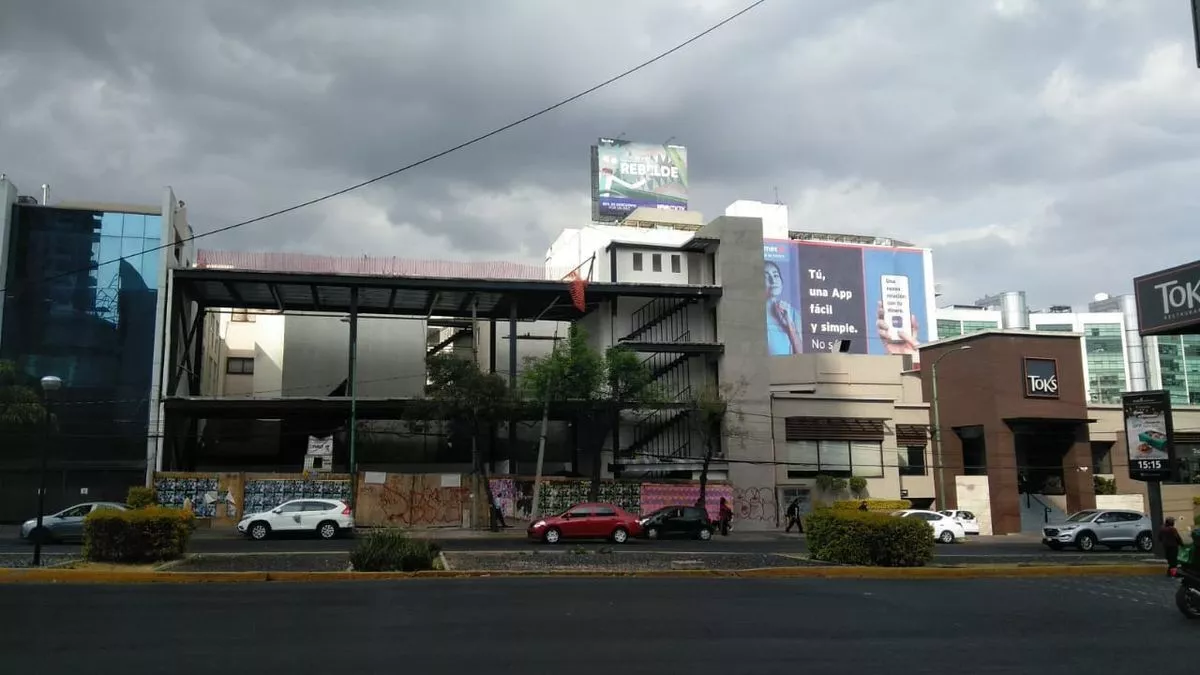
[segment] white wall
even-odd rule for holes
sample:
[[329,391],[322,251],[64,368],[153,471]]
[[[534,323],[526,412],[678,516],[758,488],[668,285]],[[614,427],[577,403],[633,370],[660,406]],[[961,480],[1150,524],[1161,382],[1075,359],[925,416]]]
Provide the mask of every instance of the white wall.
[[[682,250],[644,249],[621,247],[615,250],[617,275],[616,282],[624,283],[688,284],[688,257]],[[641,256],[641,270],[634,269],[637,255]],[[673,272],[672,260],[678,260],[679,272]],[[654,271],[654,262],[656,255],[660,265],[660,271]]]
[[789,239],[789,220],[788,207],[783,204],[772,204],[751,200],[737,200],[725,208],[725,215],[735,217],[760,218],[763,224],[763,237],[770,239]]

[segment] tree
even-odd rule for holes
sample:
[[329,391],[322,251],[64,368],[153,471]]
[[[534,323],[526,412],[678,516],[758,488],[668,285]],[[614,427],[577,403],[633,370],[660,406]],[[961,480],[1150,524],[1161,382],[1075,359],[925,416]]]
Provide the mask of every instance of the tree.
[[511,400],[505,380],[499,374],[483,372],[474,360],[446,354],[430,357],[427,361],[427,376],[426,397],[428,404],[427,412],[441,419],[458,421],[470,431],[472,438],[472,454],[473,468],[476,473],[481,471],[482,463],[478,448],[478,439],[484,425],[506,419],[511,409]]
[[7,434],[28,431],[43,423],[45,419],[45,409],[36,388],[24,374],[10,361],[0,360],[0,431]]
[[730,401],[739,399],[748,385],[743,378],[736,383],[724,385],[708,384],[702,387],[688,399],[689,407],[687,411],[692,438],[699,442],[704,452],[699,482],[699,498],[698,503],[702,508],[705,504],[709,470],[712,461],[720,452],[722,438],[743,438],[747,435],[743,425],[745,416],[741,409],[731,408]]
[[611,346],[602,355],[588,344],[586,330],[573,323],[566,339],[547,356],[526,358],[523,379],[523,388],[526,394],[540,401],[577,403],[576,422],[580,446],[591,459],[591,482],[588,499],[598,500],[601,471],[601,451],[604,439],[616,428],[620,411],[658,402],[660,398],[650,370],[634,352],[622,346]]

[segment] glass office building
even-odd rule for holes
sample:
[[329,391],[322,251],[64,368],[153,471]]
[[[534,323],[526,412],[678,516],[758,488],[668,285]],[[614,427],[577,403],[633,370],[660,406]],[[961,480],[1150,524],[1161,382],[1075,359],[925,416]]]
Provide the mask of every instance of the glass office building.
[[63,459],[98,460],[144,460],[154,351],[158,270],[164,225],[159,214],[99,211],[17,204],[12,207],[7,260],[5,318],[0,339],[0,358],[14,362],[19,370],[34,379],[49,374],[64,380],[56,409],[62,442],[57,455]]

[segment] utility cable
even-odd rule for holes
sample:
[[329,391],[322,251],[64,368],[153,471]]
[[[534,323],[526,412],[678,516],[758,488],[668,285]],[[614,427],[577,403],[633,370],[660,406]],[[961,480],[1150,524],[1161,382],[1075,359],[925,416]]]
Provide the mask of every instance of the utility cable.
[[[303,209],[374,184],[472,146],[561,108],[642,70],[668,57],[721,28],[763,4],[767,0],[755,0],[751,4],[669,49],[624,71],[586,89],[516,120],[441,151],[374,177],[329,193],[262,215],[202,233],[190,235],[178,241],[149,248],[129,255],[44,277],[43,282],[84,272],[127,259],[188,243],[198,239],[233,230]],[[10,290],[5,287],[0,289],[0,298]]]

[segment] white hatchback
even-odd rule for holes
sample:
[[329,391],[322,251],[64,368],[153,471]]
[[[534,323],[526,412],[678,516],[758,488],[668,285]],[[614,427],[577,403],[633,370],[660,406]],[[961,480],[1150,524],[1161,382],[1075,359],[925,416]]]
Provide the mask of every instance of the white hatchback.
[[943,515],[954,519],[961,523],[966,534],[971,535],[980,535],[980,527],[976,516],[973,512],[962,510],[944,510],[938,512]]
[[890,515],[905,518],[913,518],[926,521],[931,527],[934,538],[939,542],[948,544],[967,539],[962,523],[954,519],[937,512],[922,510],[903,510],[894,512]]
[[311,532],[324,539],[332,539],[344,532],[352,531],[354,527],[352,509],[347,503],[339,500],[313,498],[290,500],[269,511],[247,514],[237,525],[238,531],[256,540],[262,540],[277,532]]

